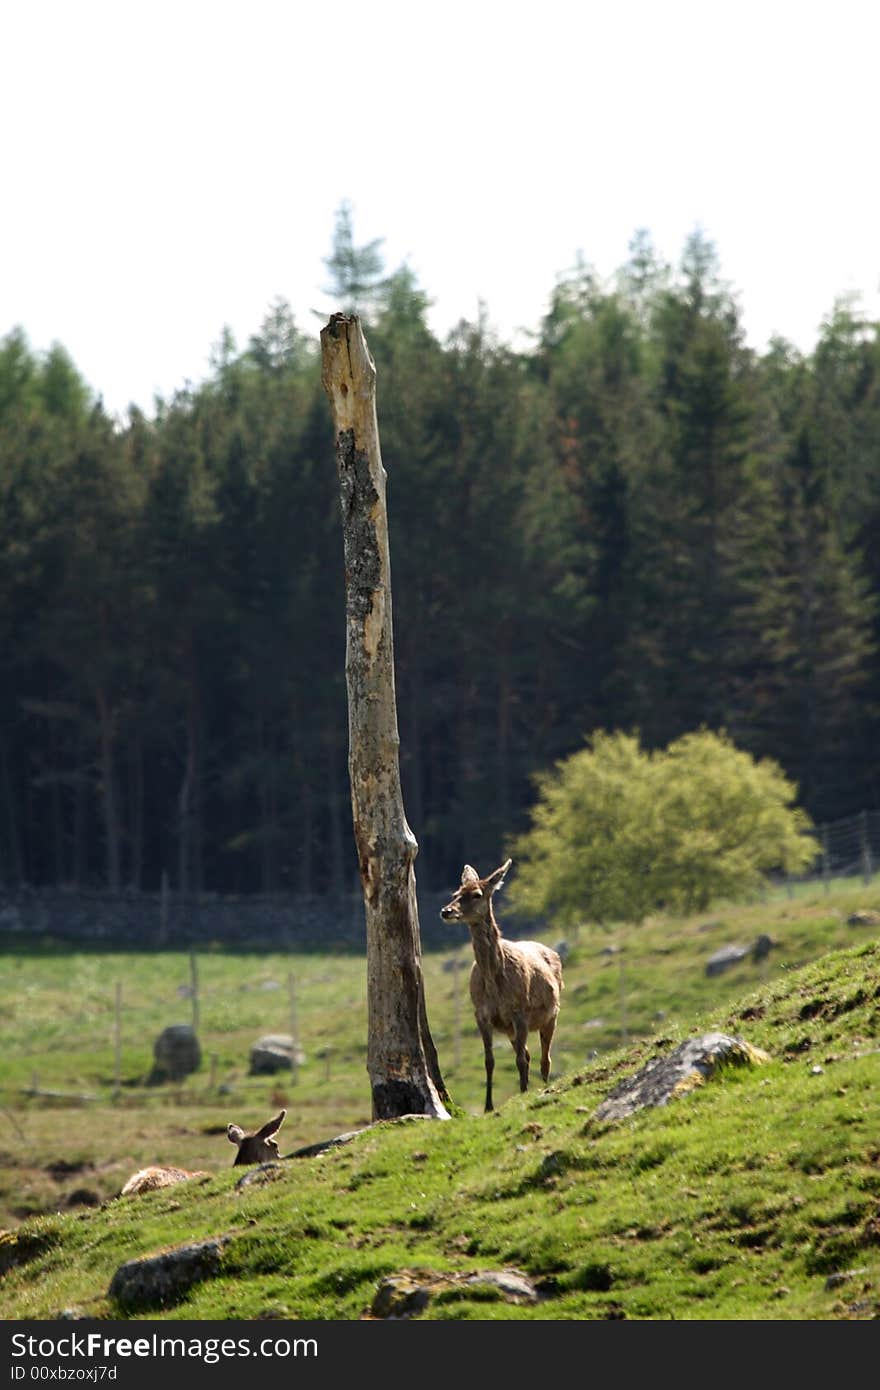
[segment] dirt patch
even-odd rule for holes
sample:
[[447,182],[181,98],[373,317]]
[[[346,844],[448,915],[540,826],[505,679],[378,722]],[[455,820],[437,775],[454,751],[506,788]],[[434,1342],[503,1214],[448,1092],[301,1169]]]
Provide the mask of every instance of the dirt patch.
[[65,1181],[68,1177],[92,1170],[93,1165],[86,1161],[68,1161],[64,1159],[57,1159],[46,1165],[44,1171],[51,1175],[58,1182]]

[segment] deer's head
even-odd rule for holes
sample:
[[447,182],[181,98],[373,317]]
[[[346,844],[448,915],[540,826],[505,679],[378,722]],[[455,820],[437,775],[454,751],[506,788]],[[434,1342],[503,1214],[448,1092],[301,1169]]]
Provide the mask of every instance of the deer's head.
[[460,886],[449,903],[441,909],[440,916],[446,922],[463,922],[470,925],[488,917],[492,895],[502,885],[513,860],[508,859],[505,863],[482,880],[473,867],[466,864],[463,870]]
[[286,1110],[282,1109],[278,1115],[270,1120],[254,1133],[248,1134],[235,1124],[228,1124],[227,1135],[230,1141],[238,1146],[238,1152],[233,1166],[262,1163],[276,1160],[280,1157],[276,1140],[272,1136],[278,1131],[286,1116]]

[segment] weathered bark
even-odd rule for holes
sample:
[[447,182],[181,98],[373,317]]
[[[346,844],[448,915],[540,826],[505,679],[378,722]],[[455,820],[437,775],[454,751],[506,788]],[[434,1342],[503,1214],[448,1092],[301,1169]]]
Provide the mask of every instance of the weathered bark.
[[349,713],[349,769],[355,838],[366,913],[368,964],[368,1070],[372,1092],[373,1120],[388,1119],[411,1113],[447,1118],[446,1095],[425,1011],[414,863],[418,847],[404,814],[399,765],[399,745],[394,678],[390,572],[384,471],[381,460],[375,402],[375,369],[357,316],[334,314],[322,332],[322,380],[333,410],[342,517],[346,590],[346,673]]

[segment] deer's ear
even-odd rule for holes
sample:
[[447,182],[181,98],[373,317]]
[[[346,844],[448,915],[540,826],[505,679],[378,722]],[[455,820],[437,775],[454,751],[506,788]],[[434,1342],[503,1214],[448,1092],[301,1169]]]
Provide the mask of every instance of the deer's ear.
[[227,1136],[229,1141],[237,1145],[241,1144],[245,1137],[245,1133],[240,1126],[230,1123],[227,1127]]
[[508,859],[503,865],[498,868],[483,881],[482,886],[490,895],[503,886],[506,875],[512,865],[512,860]]
[[286,1110],[282,1109],[278,1115],[266,1123],[257,1133],[255,1137],[265,1139],[275,1133],[280,1127],[286,1116]]
[[465,888],[477,888],[480,884],[480,879],[474,868],[470,864],[465,864],[462,872],[461,881],[461,886]]

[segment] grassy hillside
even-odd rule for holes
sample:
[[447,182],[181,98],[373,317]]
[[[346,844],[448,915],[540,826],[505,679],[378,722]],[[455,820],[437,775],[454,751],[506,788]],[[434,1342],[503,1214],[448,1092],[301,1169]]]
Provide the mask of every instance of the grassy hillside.
[[[877,895],[862,888],[769,903],[687,922],[649,924],[624,943],[625,1016],[621,1016],[621,955],[603,955],[606,937],[573,942],[551,1087],[515,1095],[512,1052],[499,1040],[497,1114],[482,1116],[482,1053],[464,997],[466,972],[446,968],[451,956],[426,959],[429,1012],[446,1078],[462,1113],[449,1123],[422,1121],[376,1126],[344,1148],[284,1166],[269,1183],[238,1189],[224,1130],[229,1119],[252,1128],[282,1102],[291,1110],[280,1136],[282,1151],[365,1123],[363,962],[352,958],[208,957],[200,961],[204,1069],[183,1088],[144,1087],[152,1038],[161,1025],[188,1019],[188,1003],[176,994],[189,969],[184,957],[6,953],[3,976],[3,1197],[12,1234],[0,1242],[0,1317],[52,1317],[68,1306],[97,1317],[127,1315],[107,1297],[110,1279],[121,1262],[193,1239],[227,1236],[219,1272],[160,1314],[168,1318],[358,1318],[370,1307],[379,1279],[402,1270],[455,1271],[520,1269],[537,1284],[538,1302],[513,1305],[486,1288],[446,1291],[421,1314],[429,1318],[862,1318],[880,1312],[880,949],[876,929],[846,925],[852,907],[877,907]],[[620,1077],[708,1026],[739,1033],[772,1056],[764,1067],[728,1072],[696,1093],[613,1126],[595,1126],[590,1114]],[[246,1076],[247,1047],[257,1032],[284,1028],[287,970],[295,972],[300,1032],[309,1058],[295,1085]],[[130,1170],[150,1160],[206,1167],[218,1175],[136,1199],[112,1200]],[[704,963],[720,945],[751,940],[763,930],[780,943],[767,960],[709,978]],[[125,1016],[122,1094],[113,1103],[113,980],[121,971],[135,1000]],[[21,1097],[34,1072],[42,1087],[99,1096],[76,1105]],[[622,1023],[637,1040],[621,1046]]]

